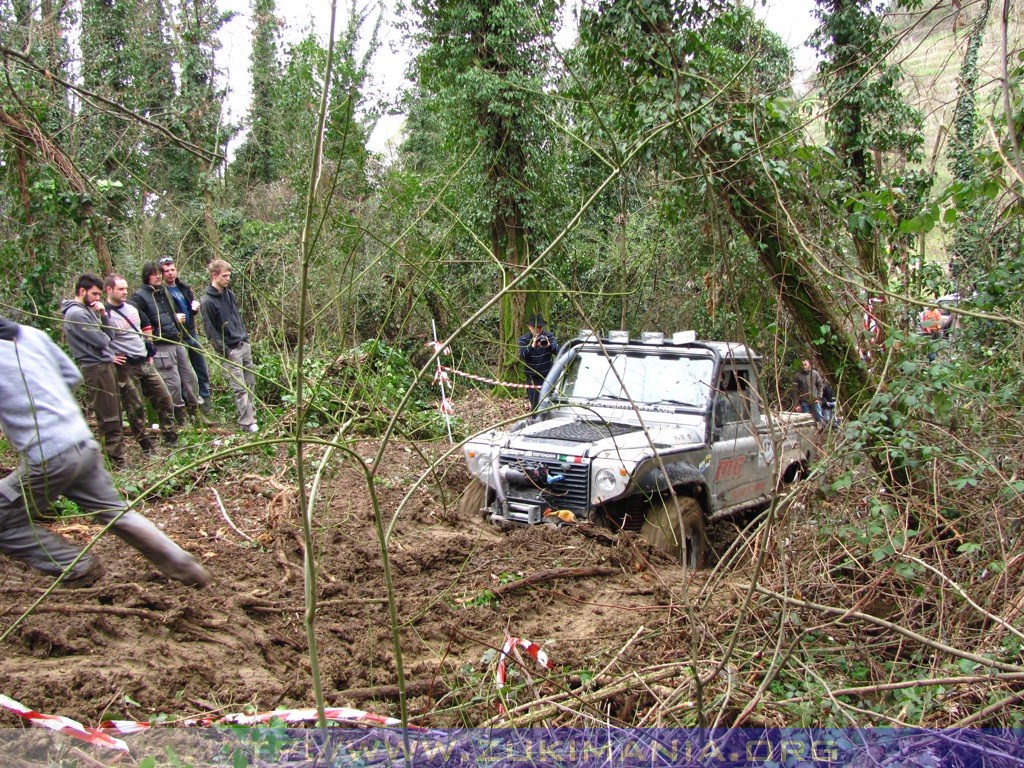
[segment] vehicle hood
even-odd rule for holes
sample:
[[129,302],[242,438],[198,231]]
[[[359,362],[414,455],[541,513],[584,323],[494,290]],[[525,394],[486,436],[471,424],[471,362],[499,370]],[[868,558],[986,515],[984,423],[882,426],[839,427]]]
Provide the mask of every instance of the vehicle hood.
[[638,460],[657,451],[686,449],[705,444],[704,423],[699,416],[684,417],[679,423],[646,423],[642,426],[636,419],[611,421],[589,416],[573,415],[553,418],[528,425],[497,440],[507,449],[529,453],[561,454],[582,457],[617,456],[621,460]]

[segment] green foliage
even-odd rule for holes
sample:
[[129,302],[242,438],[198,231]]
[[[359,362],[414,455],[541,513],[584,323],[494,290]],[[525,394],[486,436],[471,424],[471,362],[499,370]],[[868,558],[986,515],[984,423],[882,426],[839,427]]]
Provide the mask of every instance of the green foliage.
[[[409,438],[428,439],[447,436],[447,428],[438,408],[439,394],[427,380],[417,380],[417,369],[406,352],[379,340],[369,340],[336,356],[318,355],[307,357],[302,375],[305,381],[306,423],[312,427],[328,427],[351,421],[353,431],[369,435],[379,434],[395,414],[407,391],[412,387],[413,393],[398,421],[400,433]],[[267,403],[278,403],[289,409],[296,407],[295,382],[299,374],[292,359],[272,352],[262,352],[257,355],[257,396]]]
[[[418,86],[409,116],[429,129],[404,148],[420,171],[457,177],[445,197],[464,250],[480,263],[491,263],[490,292],[508,283],[557,232],[562,204],[555,175],[559,146],[548,118],[558,107],[545,93],[546,76],[550,69],[556,4],[550,0],[518,0],[437,2],[433,0],[412,0],[409,8],[419,14],[418,27],[408,24],[408,34],[419,50],[414,66]],[[544,310],[546,303],[534,281],[525,283],[524,292],[504,297],[499,304],[499,349],[504,351],[503,368],[512,361],[512,345],[527,312]]]
[[289,737],[287,723],[275,717],[265,726],[228,725],[223,727],[234,736],[239,746],[227,741],[221,748],[222,754],[230,757],[233,768],[244,768],[251,765],[260,765],[277,762],[280,758],[283,750],[292,742]]

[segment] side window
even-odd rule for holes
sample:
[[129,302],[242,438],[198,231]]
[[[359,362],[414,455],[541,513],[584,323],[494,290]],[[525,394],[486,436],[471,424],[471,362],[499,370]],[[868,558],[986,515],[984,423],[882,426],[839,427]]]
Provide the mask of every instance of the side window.
[[744,416],[740,386],[740,382],[735,371],[730,368],[723,368],[716,391],[715,414],[715,421],[717,427],[743,420]]
[[752,421],[759,411],[756,387],[752,384],[753,372],[746,368],[723,368],[716,394],[715,419],[716,425],[720,426],[731,423]]

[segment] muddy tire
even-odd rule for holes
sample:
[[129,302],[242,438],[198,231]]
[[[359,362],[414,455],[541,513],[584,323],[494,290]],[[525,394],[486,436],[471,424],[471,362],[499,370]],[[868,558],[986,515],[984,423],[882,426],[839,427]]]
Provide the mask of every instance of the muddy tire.
[[688,497],[678,497],[676,501],[670,498],[652,504],[646,515],[641,531],[641,536],[655,548],[675,558],[688,569],[695,570],[702,566],[708,545],[705,530],[704,514],[698,500]]
[[459,499],[457,506],[457,513],[460,518],[482,518],[486,519],[487,515],[483,510],[489,500],[488,487],[478,481],[472,481],[467,487]]

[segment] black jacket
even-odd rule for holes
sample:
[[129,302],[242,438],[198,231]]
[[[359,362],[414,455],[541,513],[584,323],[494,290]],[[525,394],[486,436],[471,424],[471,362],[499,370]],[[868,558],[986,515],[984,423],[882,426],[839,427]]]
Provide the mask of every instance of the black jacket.
[[222,356],[226,356],[227,350],[232,349],[249,339],[243,324],[234,294],[229,288],[221,292],[211,285],[206,288],[201,301],[201,309],[204,330],[216,352]]
[[552,367],[553,361],[559,351],[559,346],[553,334],[547,331],[541,331],[540,336],[548,342],[546,346],[535,347],[531,346],[533,337],[531,333],[525,334],[518,339],[518,357],[523,363],[527,380],[534,383],[543,381]]
[[[195,299],[193,291],[187,283],[178,278],[176,281],[176,287],[181,291],[187,306],[182,310],[186,317],[186,321],[185,326],[190,335],[196,336],[196,319],[197,313],[192,312],[192,303]],[[169,292],[166,292],[167,298],[170,304],[176,311],[179,309],[175,304],[173,297]]]
[[131,302],[140,312],[148,317],[152,326],[153,341],[157,344],[182,341],[181,328],[176,320],[171,298],[162,287],[141,286],[131,298]]

